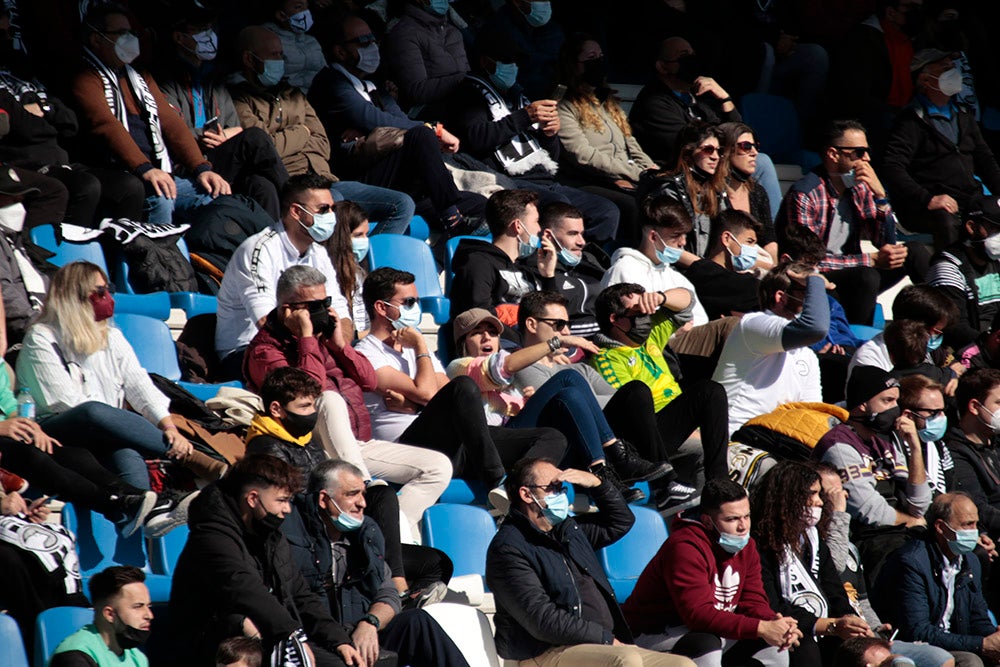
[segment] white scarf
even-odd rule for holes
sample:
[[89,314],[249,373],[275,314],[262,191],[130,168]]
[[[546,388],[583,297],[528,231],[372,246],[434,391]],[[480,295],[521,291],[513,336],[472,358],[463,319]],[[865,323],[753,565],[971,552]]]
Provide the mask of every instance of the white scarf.
[[40,525],[29,521],[20,516],[2,516],[0,520],[0,540],[34,555],[48,572],[55,572],[61,565],[65,572],[64,585],[67,595],[82,592],[79,562],[76,552],[73,534],[61,525],[45,523]]
[[[124,65],[129,87],[139,107],[141,115],[149,128],[154,157],[154,164],[163,171],[171,173],[171,162],[164,143],[156,102],[147,84],[141,75],[129,65]],[[115,117],[129,130],[128,115],[118,76],[88,49],[84,47],[84,59],[97,73],[102,80],[105,100]]]
[[[511,140],[494,151],[494,156],[503,166],[507,174],[515,177],[526,173],[540,165],[548,175],[555,175],[558,169],[558,165],[530,134],[522,132],[515,136]],[[469,74],[468,79],[480,94],[485,98],[493,121],[496,122],[510,115],[511,111],[506,101],[489,82]],[[524,96],[520,96],[518,109],[525,107],[529,102]]]
[[812,558],[808,570],[801,560],[793,551],[790,546],[786,546],[779,569],[782,598],[788,603],[805,609],[818,618],[825,618],[828,614],[828,603],[817,582],[819,575],[819,537],[816,527],[809,527],[805,534],[811,545]]

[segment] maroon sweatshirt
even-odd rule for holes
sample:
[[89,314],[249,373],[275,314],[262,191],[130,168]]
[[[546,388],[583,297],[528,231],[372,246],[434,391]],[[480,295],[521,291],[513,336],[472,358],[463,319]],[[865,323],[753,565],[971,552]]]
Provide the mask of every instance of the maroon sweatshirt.
[[622,607],[633,634],[661,634],[669,627],[686,626],[690,631],[711,633],[724,638],[740,640],[757,638],[758,620],[773,620],[777,615],[771,608],[762,583],[759,557],[753,538],[738,554],[730,554],[717,545],[717,533],[706,528],[698,521],[677,517],[673,524],[671,534],[639,577],[636,587]]

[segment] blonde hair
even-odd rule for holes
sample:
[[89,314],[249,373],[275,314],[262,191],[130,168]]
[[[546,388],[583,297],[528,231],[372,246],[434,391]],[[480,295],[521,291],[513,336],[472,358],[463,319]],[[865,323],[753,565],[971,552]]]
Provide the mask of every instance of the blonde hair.
[[108,320],[97,322],[89,298],[101,277],[107,282],[107,276],[99,266],[90,262],[78,261],[63,266],[52,277],[46,300],[38,322],[50,326],[58,333],[64,346],[75,354],[88,356],[108,347]]
[[580,119],[580,125],[595,132],[603,134],[605,130],[605,125],[597,111],[598,108],[603,106],[605,110],[612,118],[625,137],[632,137],[632,130],[624,111],[613,96],[608,96],[602,104],[593,92],[580,91],[569,99],[569,102],[575,110]]

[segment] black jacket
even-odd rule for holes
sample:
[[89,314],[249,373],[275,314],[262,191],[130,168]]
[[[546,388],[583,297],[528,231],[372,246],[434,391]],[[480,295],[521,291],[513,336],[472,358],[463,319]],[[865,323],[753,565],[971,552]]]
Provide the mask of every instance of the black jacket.
[[307,475],[320,463],[329,458],[315,434],[305,446],[300,446],[269,435],[259,435],[247,442],[246,454],[266,454],[282,460],[294,466]]
[[294,560],[288,543],[279,530],[260,534],[246,527],[241,519],[235,494],[224,489],[225,480],[206,486],[191,505],[189,515],[190,536],[178,561],[172,583],[168,634],[171,653],[169,665],[211,665],[220,640],[240,634],[243,618],[250,618],[259,630],[266,651],[297,629],[304,629],[311,642],[333,651],[337,646],[351,642],[347,631],[331,617],[319,596],[310,590]]
[[601,290],[601,281],[606,269],[596,255],[584,250],[580,263],[574,267],[569,267],[557,262],[554,279],[545,279],[538,271],[537,255],[533,254],[522,261],[525,267],[532,272],[537,282],[545,289],[553,289],[568,300],[567,308],[570,319],[571,334],[590,338],[600,330],[595,315],[594,305]]
[[57,142],[76,136],[78,128],[77,118],[73,111],[55,97],[48,97],[48,109],[41,118],[27,111],[23,106],[24,102],[19,103],[10,92],[0,89],[0,107],[9,115],[10,129],[0,144],[0,162],[31,169],[38,169],[44,166],[55,165],[64,165],[70,162],[68,153]]
[[958,425],[949,428],[944,438],[944,442],[951,452],[954,463],[954,490],[963,490],[971,496],[978,509],[980,526],[987,531],[991,538],[1000,540],[1000,454],[995,444],[985,447],[972,443]]
[[386,579],[385,550],[384,536],[374,520],[366,515],[360,530],[344,534],[349,543],[346,573],[341,588],[334,587],[330,574],[333,562],[329,538],[318,505],[317,494],[298,495],[293,502],[293,510],[283,523],[281,529],[288,541],[293,557],[310,589],[321,596],[333,616],[346,626],[354,627],[368,611]]
[[740,113],[735,108],[727,113],[720,110],[721,105],[712,95],[703,95],[692,103],[679,97],[661,81],[655,80],[642,88],[631,108],[629,119],[636,139],[650,157],[665,168],[671,169],[677,164],[678,152],[677,137],[681,130],[696,120],[701,120],[713,125],[724,122],[738,122],[742,120]]
[[504,251],[491,244],[478,241],[464,240],[457,247],[452,263],[454,274],[450,296],[452,319],[466,310],[476,307],[483,308],[495,313],[497,305],[507,303],[517,304],[523,295],[539,288],[533,276],[520,262],[511,261]]
[[[612,589],[599,563],[594,550],[612,544],[628,532],[634,522],[634,517],[618,491],[607,484],[589,490],[600,512],[568,518],[547,534],[538,530],[522,512],[512,510],[493,539],[487,552],[486,581],[496,600],[495,633],[497,650],[501,657],[512,660],[525,660],[537,656],[552,647],[589,643],[610,645],[615,637],[626,643],[632,643],[632,636]],[[571,558],[579,568],[590,575],[607,603],[614,620],[613,635],[597,624],[582,618],[582,601],[567,558]]]
[[[996,276],[1000,274],[1000,261],[974,255],[966,241],[961,241],[937,253],[932,259],[926,280],[951,300],[958,309],[959,317],[947,327],[944,333],[946,342],[957,350],[976,340],[981,333],[987,332],[995,314],[1000,311],[1000,302],[993,284]],[[981,294],[977,280],[988,276],[984,282],[987,288],[986,293]]]
[[901,214],[901,222],[905,223],[907,214],[914,215],[926,212],[927,205],[933,196],[946,193],[956,200],[963,213],[967,212],[970,199],[981,192],[981,187],[974,177],[978,175],[991,192],[1000,192],[1000,167],[983,138],[974,116],[964,107],[952,105],[958,120],[958,141],[957,145],[938,131],[926,117],[925,108],[916,99],[897,116],[886,150],[881,176],[892,199],[894,208]]
[[703,305],[710,320],[736,313],[741,314],[760,310],[758,292],[760,281],[751,274],[734,272],[707,259],[700,259],[684,269],[683,273],[694,286],[697,293],[698,301]]

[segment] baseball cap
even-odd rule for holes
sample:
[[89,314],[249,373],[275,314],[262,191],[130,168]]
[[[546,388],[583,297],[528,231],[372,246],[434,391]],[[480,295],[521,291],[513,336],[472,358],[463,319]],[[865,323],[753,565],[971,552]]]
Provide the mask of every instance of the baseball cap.
[[926,65],[937,62],[947,57],[954,58],[957,54],[952,52],[934,48],[925,48],[915,53],[911,62],[911,72],[917,72],[924,68]]
[[978,195],[971,200],[969,207],[968,218],[975,220],[982,219],[989,223],[996,225],[1000,225],[1000,199],[993,195]]
[[489,322],[495,329],[498,334],[503,331],[504,327],[501,321],[488,311],[482,308],[472,308],[458,315],[454,321],[453,326],[453,332],[454,340],[456,344],[460,341],[470,332],[485,321]]

